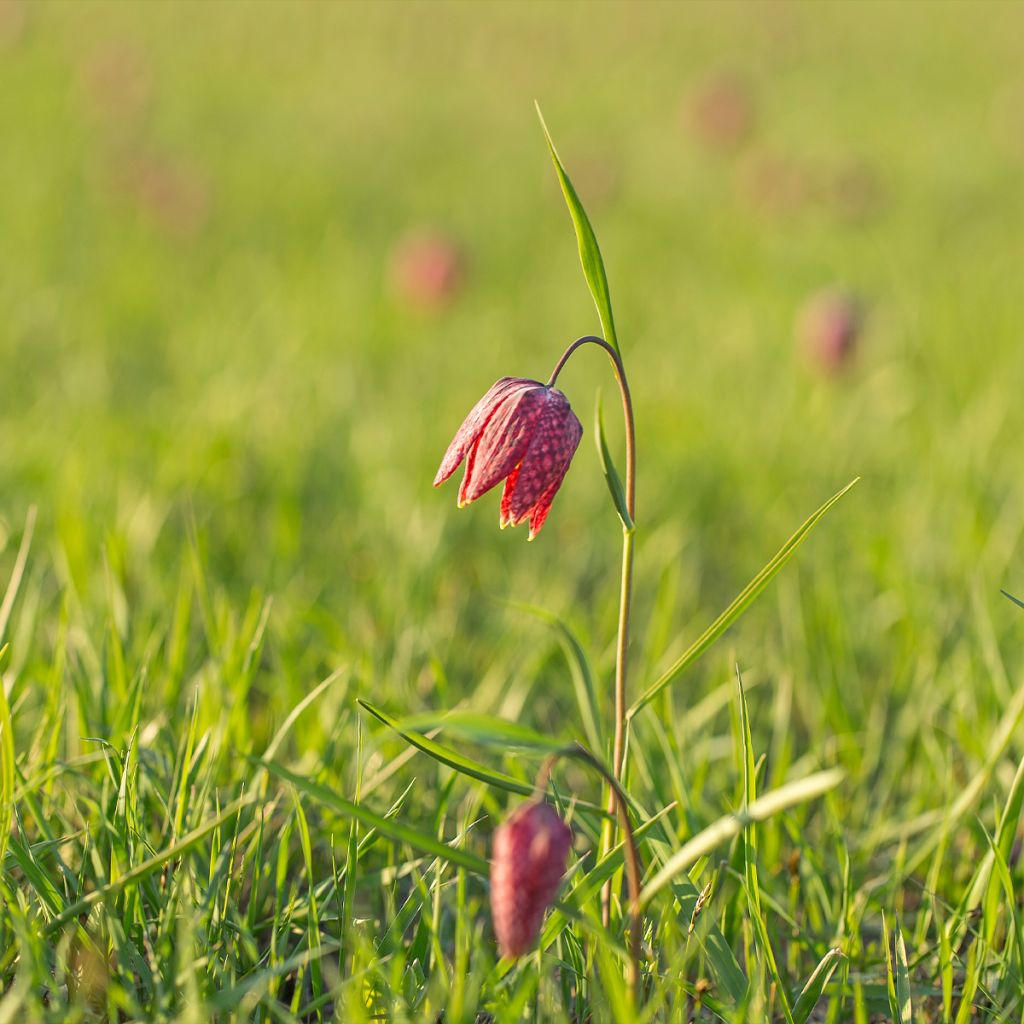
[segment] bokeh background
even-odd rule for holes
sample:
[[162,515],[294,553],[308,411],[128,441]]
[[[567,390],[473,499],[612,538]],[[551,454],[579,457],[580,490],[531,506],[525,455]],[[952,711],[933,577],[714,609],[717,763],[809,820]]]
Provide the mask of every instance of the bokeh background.
[[[538,603],[570,621],[610,681],[620,536],[593,447],[593,405],[600,388],[615,451],[622,447],[613,382],[598,352],[580,352],[560,379],[587,433],[541,537],[497,529],[497,494],[457,513],[454,486],[432,491],[433,471],[462,416],[498,375],[546,376],[565,344],[598,326],[533,106],[537,99],[600,238],[637,411],[639,458],[635,686],[648,683],[731,598],[815,507],[854,476],[863,477],[727,642],[673,690],[679,709],[729,677],[734,657],[748,674],[755,731],[811,759],[841,756],[864,793],[847,823],[863,835],[891,817],[940,805],[984,754],[1020,669],[1022,614],[999,591],[1024,593],[1024,319],[1020,296],[1024,230],[1024,9],[1018,4],[43,4],[4,1],[0,13],[0,560],[8,573],[30,505],[39,516],[26,587],[11,624],[8,678],[20,741],[29,743],[48,699],[39,681],[64,670],[101,710],[119,676],[101,670],[111,634],[120,637],[131,678],[195,599],[178,663],[153,667],[142,698],[158,726],[177,731],[195,693],[209,721],[230,714],[232,749],[259,750],[290,708],[333,668],[349,670],[288,739],[292,753],[353,758],[357,694],[410,713],[464,705],[562,733],[576,713],[565,663],[548,628],[504,601]],[[212,685],[223,662],[210,636],[248,636],[272,597],[262,658],[242,690]],[[676,737],[705,774],[732,749],[708,731]],[[367,739],[367,757],[400,748]]]

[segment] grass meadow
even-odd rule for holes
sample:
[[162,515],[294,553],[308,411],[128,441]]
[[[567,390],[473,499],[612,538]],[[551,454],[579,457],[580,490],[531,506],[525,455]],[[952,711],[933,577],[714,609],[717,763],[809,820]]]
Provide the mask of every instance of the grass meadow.
[[[1024,10],[1016,3],[468,4],[4,3],[0,30],[0,665],[11,721],[0,720],[0,804],[12,815],[0,871],[0,1021],[607,1022],[1011,1022],[1024,1014],[1024,917],[1019,837],[1024,781],[1024,610],[1001,592],[1024,598],[1024,314],[1019,303],[1024,232]],[[627,783],[647,882],[716,822],[722,829],[644,907],[642,999],[633,1004],[623,980],[626,922],[621,846],[602,848],[602,783],[578,765],[555,770],[554,798],[576,837],[568,878],[535,952],[514,962],[499,960],[490,923],[486,861],[493,829],[524,798],[549,747],[582,740],[608,761],[621,534],[593,440],[597,393],[620,467],[623,441],[614,382],[600,352],[580,351],[559,378],[586,432],[543,533],[498,529],[498,493],[457,512],[454,486],[430,487],[439,459],[466,411],[500,375],[545,378],[569,341],[601,330],[533,102],[537,99],[600,241],[636,410],[638,478],[630,704],[672,666],[819,506],[859,476],[737,622],[630,720]],[[854,296],[862,317],[854,352],[838,366],[816,356],[801,317],[823,288]],[[830,785],[755,823],[741,811],[752,799],[823,776]],[[611,876],[615,896],[605,929],[597,890]]]

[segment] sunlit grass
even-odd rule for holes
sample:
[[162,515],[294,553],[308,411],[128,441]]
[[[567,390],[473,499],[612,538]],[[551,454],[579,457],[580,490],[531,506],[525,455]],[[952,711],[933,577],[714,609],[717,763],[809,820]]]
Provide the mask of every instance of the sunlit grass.
[[[665,875],[647,910],[647,1019],[810,1020],[1018,1021],[1024,1001],[1019,835],[1024,684],[1020,652],[1022,584],[1024,364],[1019,303],[1021,12],[1012,5],[498,7],[213,7],[44,4],[0,17],[0,355],[0,645],[13,745],[13,819],[0,878],[0,1017],[29,1020],[475,1020],[625,1020],[621,938],[601,942],[596,895],[622,850],[598,864],[600,785],[568,764],[555,779],[579,855],[534,957],[499,963],[487,912],[486,861],[492,829],[529,788],[548,743],[608,741],[620,530],[588,435],[538,540],[497,529],[497,496],[463,511],[429,484],[444,447],[468,405],[501,373],[544,377],[561,346],[599,327],[532,105],[538,98],[600,235],[636,405],[640,459],[632,702],[650,696],[631,722],[630,769],[648,881],[689,848],[685,874]],[[838,285],[865,301],[865,328],[853,363],[831,376],[807,360],[793,328],[809,296]],[[460,285],[434,305],[409,301],[389,264],[402,238],[427,228],[451,239],[462,260]],[[813,508],[857,475],[862,477],[726,635],[697,662],[687,652]],[[693,127],[692,97],[723,71],[750,87],[753,127],[734,149],[709,148]],[[560,380],[586,427],[600,386],[613,456],[622,448],[604,365],[576,360]],[[760,822],[742,817],[742,805],[835,769],[841,782]],[[853,168],[876,190],[861,207],[836,200],[836,181]]]

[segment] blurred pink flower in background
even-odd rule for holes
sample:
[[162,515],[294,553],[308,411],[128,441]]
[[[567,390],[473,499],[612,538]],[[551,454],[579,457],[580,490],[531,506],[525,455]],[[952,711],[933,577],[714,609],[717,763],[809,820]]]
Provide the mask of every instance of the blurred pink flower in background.
[[206,226],[211,213],[212,200],[208,177],[198,165],[170,154],[158,153],[142,145],[131,149],[114,151],[106,157],[101,167],[101,183],[116,200],[125,201],[154,226],[171,235],[187,239],[199,235]]
[[406,235],[397,242],[391,255],[390,268],[391,285],[397,297],[407,304],[421,308],[436,309],[449,304],[456,296],[464,280],[465,262],[461,252],[452,239],[438,231],[414,231]]
[[26,0],[4,0],[0,5],[0,51],[13,47],[21,41],[27,29],[28,17],[28,5]]
[[864,315],[862,302],[843,290],[832,288],[815,293],[805,302],[797,317],[796,330],[797,338],[809,359],[824,371],[835,372],[843,368],[853,357],[863,326]]
[[690,127],[695,137],[709,149],[724,152],[736,150],[748,139],[754,130],[755,116],[753,93],[745,79],[733,73],[719,73],[700,84],[687,101],[687,114]]
[[117,134],[130,136],[140,131],[149,115],[153,97],[153,84],[149,61],[145,52],[139,45],[127,40],[109,42],[83,55],[77,70],[79,91],[91,117],[102,123],[104,128]]

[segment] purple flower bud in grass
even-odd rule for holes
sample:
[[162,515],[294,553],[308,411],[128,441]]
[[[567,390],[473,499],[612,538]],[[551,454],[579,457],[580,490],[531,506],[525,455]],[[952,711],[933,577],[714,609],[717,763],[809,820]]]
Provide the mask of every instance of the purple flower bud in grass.
[[862,305],[855,297],[843,291],[831,289],[817,293],[807,300],[799,314],[797,324],[797,332],[808,356],[824,371],[834,373],[844,368],[852,360],[863,326],[864,314]]
[[572,844],[572,832],[545,800],[528,802],[520,807],[495,831],[491,867],[491,905],[494,928],[501,954],[511,959],[529,951],[538,936],[546,912],[552,904],[565,871],[567,855]]
[[501,527],[518,525],[529,518],[531,540],[540,531],[582,436],[582,427],[561,391],[529,379],[505,377],[496,382],[470,412],[452,440],[434,480],[435,488],[448,479],[465,459],[466,467],[459,493],[459,507],[470,504],[504,479],[500,521]]

